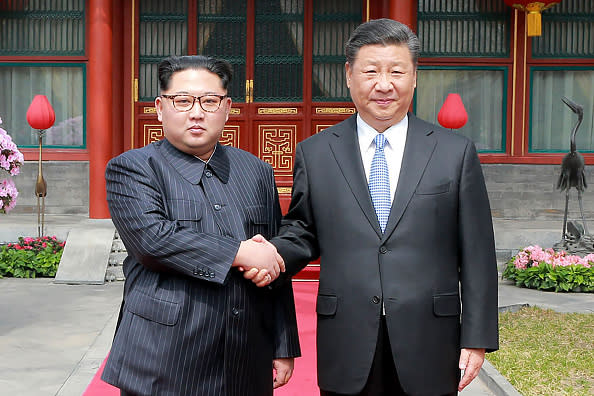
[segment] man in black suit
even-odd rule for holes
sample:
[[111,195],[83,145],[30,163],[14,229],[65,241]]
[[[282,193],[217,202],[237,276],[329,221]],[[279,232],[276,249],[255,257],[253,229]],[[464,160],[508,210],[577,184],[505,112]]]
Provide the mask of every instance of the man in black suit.
[[[273,389],[286,383],[292,375],[294,357],[300,355],[292,288],[289,281],[273,288],[265,287],[285,268],[282,260],[271,246],[264,246],[248,239],[257,233],[269,239],[275,235],[280,221],[280,208],[272,167],[245,151],[218,144],[231,107],[227,89],[231,76],[231,66],[226,62],[203,56],[168,57],[159,64],[160,95],[155,101],[158,118],[162,122],[165,139],[140,149],[129,151],[110,161],[106,171],[108,203],[112,219],[128,251],[123,267],[126,278],[121,317],[102,379],[121,389],[121,395],[273,396]],[[238,268],[266,273],[256,285],[244,279]]]
[[[320,258],[320,275],[317,302],[317,329],[318,381],[322,395],[454,395],[474,379],[483,363],[485,352],[498,349],[497,276],[493,233],[489,203],[479,160],[473,142],[462,136],[421,120],[408,112],[416,86],[419,40],[407,26],[389,19],[380,19],[361,24],[346,43],[346,71],[347,83],[358,114],[300,143],[296,149],[292,200],[277,237],[272,240],[285,262],[288,274],[294,274],[311,261]],[[245,274],[252,278],[256,270]]]

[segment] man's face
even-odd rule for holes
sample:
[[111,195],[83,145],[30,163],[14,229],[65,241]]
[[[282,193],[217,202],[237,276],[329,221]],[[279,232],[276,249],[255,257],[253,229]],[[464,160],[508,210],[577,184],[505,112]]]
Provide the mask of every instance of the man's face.
[[[221,135],[231,107],[231,98],[224,98],[216,112],[207,112],[203,110],[197,99],[190,111],[179,111],[174,108],[172,99],[157,97],[155,103],[158,118],[162,123],[165,136],[169,142],[181,151],[199,157],[204,160],[208,160]],[[220,95],[226,95],[226,91],[223,89],[221,79],[215,74],[204,69],[188,69],[172,74],[168,90],[161,93],[168,95],[188,94],[198,97],[209,94]]]
[[347,85],[350,90],[351,97],[362,119],[376,130],[382,132],[403,119],[407,112],[412,101],[416,84],[416,72],[409,49],[406,45],[367,45],[360,48],[353,64],[346,63],[346,69]]

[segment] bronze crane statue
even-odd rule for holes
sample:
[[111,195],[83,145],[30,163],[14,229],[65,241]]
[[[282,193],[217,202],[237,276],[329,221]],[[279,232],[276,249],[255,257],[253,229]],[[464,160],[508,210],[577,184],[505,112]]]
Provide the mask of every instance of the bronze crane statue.
[[562,161],[561,168],[561,173],[559,176],[556,187],[560,190],[566,192],[565,210],[563,223],[562,240],[566,240],[568,210],[569,192],[572,187],[576,188],[578,195],[578,200],[582,221],[586,235],[589,234],[584,216],[582,200],[582,193],[587,187],[585,176],[585,162],[583,156],[577,151],[576,144],[576,135],[579,127],[583,120],[583,107],[563,96],[562,101],[575,113],[578,115],[578,119],[571,133],[570,142],[570,152],[565,155]]

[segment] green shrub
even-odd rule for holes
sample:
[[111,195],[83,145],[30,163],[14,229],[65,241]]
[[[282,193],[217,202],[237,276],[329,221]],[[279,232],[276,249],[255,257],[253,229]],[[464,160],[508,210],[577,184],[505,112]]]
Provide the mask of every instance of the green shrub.
[[19,242],[5,245],[0,248],[0,277],[4,276],[22,278],[51,277],[55,276],[62,254],[65,242],[60,241],[55,237],[44,236],[40,238],[24,237],[19,237]]
[[528,246],[508,261],[507,266],[503,273],[503,278],[514,281],[518,286],[542,290],[550,290],[558,292],[594,292],[594,254],[590,254],[584,257],[570,255],[564,251],[555,251],[551,249],[543,249],[538,246]]

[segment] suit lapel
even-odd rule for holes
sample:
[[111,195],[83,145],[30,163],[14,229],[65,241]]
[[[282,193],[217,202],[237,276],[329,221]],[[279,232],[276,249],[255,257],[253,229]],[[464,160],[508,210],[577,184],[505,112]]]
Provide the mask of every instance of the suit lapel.
[[333,128],[333,139],[330,140],[330,148],[348,184],[360,207],[377,234],[381,237],[381,232],[369,192],[357,137],[356,116],[355,114],[345,121],[341,129]]
[[410,113],[408,115],[409,121],[408,130],[398,183],[389,218],[382,240],[387,239],[394,230],[401,218],[409,203],[429,161],[435,148],[436,143],[435,139],[431,136],[433,129],[427,128],[429,124],[422,122]]

